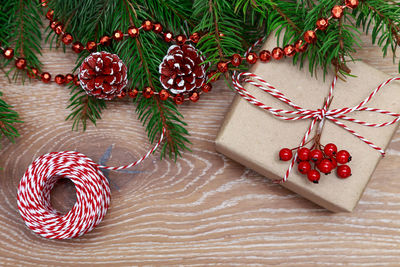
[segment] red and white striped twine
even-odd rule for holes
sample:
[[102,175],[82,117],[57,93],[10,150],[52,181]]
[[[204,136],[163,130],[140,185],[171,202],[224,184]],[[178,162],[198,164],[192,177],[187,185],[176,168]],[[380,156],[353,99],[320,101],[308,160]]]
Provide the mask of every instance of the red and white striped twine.
[[[349,132],[374,149],[378,150],[384,157],[385,153],[384,150],[356,132],[339,120],[355,123],[365,126],[378,128],[388,126],[396,123],[400,121],[400,114],[385,110],[374,108],[365,107],[366,104],[386,85],[394,81],[400,80],[400,77],[390,78],[381,84],[366,98],[357,105],[350,107],[328,110],[329,103],[332,99],[333,95],[333,91],[338,77],[334,78],[330,88],[328,96],[322,109],[314,110],[305,109],[296,104],[288,98],[280,91],[257,75],[247,72],[240,73],[234,72],[232,79],[234,87],[238,94],[250,103],[267,111],[277,118],[286,121],[293,121],[310,119],[312,120],[305,134],[300,143],[301,147],[307,142],[312,131],[316,123],[323,120],[329,120]],[[290,106],[293,110],[276,109],[266,105],[253,96],[241,85],[241,81],[249,83],[257,87],[282,102]],[[388,115],[394,117],[393,120],[383,123],[370,123],[346,116],[355,111],[368,111]],[[276,182],[281,183],[286,181],[297,159],[297,152],[291,162],[283,178]]]
[[[103,166],[95,163],[91,159],[80,153],[72,151],[55,152],[43,155],[37,159],[31,164],[21,180],[18,189],[18,206],[20,214],[28,227],[34,232],[46,238],[53,239],[65,239],[78,237],[90,231],[101,222],[106,213],[110,203],[110,187],[108,181],[100,169],[114,170],[116,171],[133,167],[147,158],[160,146],[165,134],[164,128],[158,143],[141,158],[135,162],[126,166],[116,167]],[[61,214],[52,208],[50,202],[50,192],[57,181],[62,178],[68,178],[75,184],[77,200],[72,209],[65,215]]]

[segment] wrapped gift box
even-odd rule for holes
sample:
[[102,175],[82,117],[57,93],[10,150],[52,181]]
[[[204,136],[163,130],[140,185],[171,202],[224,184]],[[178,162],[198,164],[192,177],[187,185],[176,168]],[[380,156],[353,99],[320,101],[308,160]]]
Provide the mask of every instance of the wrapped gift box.
[[[216,148],[219,152],[270,179],[282,179],[290,163],[278,160],[279,150],[284,147],[293,148],[298,146],[310,123],[310,120],[291,122],[283,121],[276,118],[269,113],[251,104],[239,96],[236,96],[221,128],[216,140]],[[319,184],[314,184],[308,181],[307,177],[299,173],[295,164],[291,174],[283,186],[316,203],[325,208],[335,212],[345,211],[350,212],[354,209],[362,195],[377,165],[382,158],[381,154],[345,130],[327,120],[320,140],[322,144],[335,143],[339,149],[345,149],[349,151],[354,159],[348,164],[352,169],[352,176],[347,179],[339,179],[335,172],[326,176],[322,174]],[[291,100],[302,107],[315,110],[321,108],[333,78],[333,74],[327,74],[324,81],[322,71],[316,73],[312,77],[307,67],[302,69],[292,64],[292,59],[284,59],[280,61],[273,61],[269,63],[258,63],[250,70],[261,77],[281,91]],[[347,81],[338,80],[334,93],[331,109],[354,106],[366,98],[377,86],[390,77],[386,74],[362,62],[358,62],[349,66],[356,78],[348,78]],[[388,85],[373,98],[368,107],[384,109],[394,112],[400,113],[400,83],[396,81]],[[380,128],[367,127],[349,122],[344,123],[382,148],[386,149],[397,128],[398,124]],[[248,84],[244,87],[254,96],[267,105],[275,108],[290,109],[289,107],[261,90]],[[364,112],[352,112],[349,116],[368,122],[379,123],[391,120],[394,118],[375,113],[362,111]],[[269,40],[264,45],[265,49],[269,49],[276,44],[276,40]]]

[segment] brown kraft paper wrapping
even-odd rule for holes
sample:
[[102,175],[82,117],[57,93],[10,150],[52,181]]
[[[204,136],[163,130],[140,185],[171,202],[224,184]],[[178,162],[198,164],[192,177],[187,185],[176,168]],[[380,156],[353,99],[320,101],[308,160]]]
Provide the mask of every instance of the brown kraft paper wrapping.
[[[217,151],[270,179],[282,179],[290,163],[278,160],[279,150],[284,147],[293,148],[299,145],[312,120],[307,120],[292,122],[279,120],[269,113],[249,103],[240,96],[236,96],[221,128],[216,140],[216,147]],[[327,121],[324,127],[321,140],[321,144],[335,143],[339,150],[344,149],[349,151],[353,159],[349,164],[352,169],[352,176],[347,179],[339,179],[335,171],[328,175],[321,174],[321,179],[318,185],[308,181],[307,177],[299,173],[295,165],[288,179],[283,186],[329,210],[336,212],[346,211],[350,212],[354,209],[362,195],[377,165],[381,159],[381,154],[339,126]],[[251,72],[255,73],[277,88],[295,103],[304,108],[316,110],[322,107],[324,99],[327,94],[334,75],[327,75],[324,82],[322,70],[312,77],[307,67],[300,69],[292,64],[292,58],[268,63],[256,63]],[[362,62],[348,64],[355,78],[348,78],[346,82],[338,80],[334,92],[334,97],[330,109],[354,106],[363,100],[380,84],[391,77],[386,74]],[[400,83],[396,81],[383,88],[366,106],[400,113]],[[341,121],[351,128],[380,147],[386,149],[399,124],[379,128],[367,127],[349,122]],[[288,106],[253,86],[247,84],[245,88],[260,101],[267,105],[275,108],[290,109]],[[392,117],[370,112],[352,112],[348,116],[368,122],[379,123],[392,120]],[[266,49],[273,46],[274,41],[268,41],[263,45]]]

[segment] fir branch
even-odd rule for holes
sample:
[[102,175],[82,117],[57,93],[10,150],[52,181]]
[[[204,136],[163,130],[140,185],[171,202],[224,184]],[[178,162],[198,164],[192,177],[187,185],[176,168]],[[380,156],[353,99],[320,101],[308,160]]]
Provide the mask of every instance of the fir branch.
[[[8,138],[11,142],[14,142],[14,139],[19,136],[18,130],[15,128],[14,124],[17,123],[22,123],[17,112],[13,110],[11,105],[7,104],[4,100],[0,98],[0,139],[4,136]],[[0,97],[3,95],[0,91]]]

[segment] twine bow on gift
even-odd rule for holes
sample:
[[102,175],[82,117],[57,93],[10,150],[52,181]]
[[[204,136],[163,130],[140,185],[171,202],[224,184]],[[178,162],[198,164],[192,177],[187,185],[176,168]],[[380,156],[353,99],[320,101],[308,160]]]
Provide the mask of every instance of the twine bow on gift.
[[[381,109],[371,108],[365,106],[383,87],[392,82],[400,79],[400,77],[391,78],[381,84],[366,98],[356,106],[337,109],[328,109],[333,98],[333,91],[338,77],[334,78],[330,87],[328,95],[323,104],[323,108],[315,110],[305,109],[296,104],[288,98],[280,91],[255,74],[247,72],[239,73],[235,72],[232,77],[232,81],[235,89],[239,95],[252,104],[267,111],[279,119],[289,121],[312,120],[299,146],[300,147],[304,146],[307,142],[312,131],[315,125],[319,122],[319,131],[323,126],[324,122],[328,120],[346,130],[371,147],[377,150],[384,156],[385,154],[384,150],[356,132],[339,120],[346,121],[366,126],[378,128],[388,126],[400,121],[400,114]],[[247,91],[241,84],[241,82],[246,82],[255,86],[294,109],[290,110],[278,109],[265,105]],[[390,121],[382,123],[370,123],[346,116],[355,111],[368,111],[388,115],[395,118]],[[297,152],[296,152],[282,180],[275,181],[278,183],[282,183],[286,181],[297,159]]]

